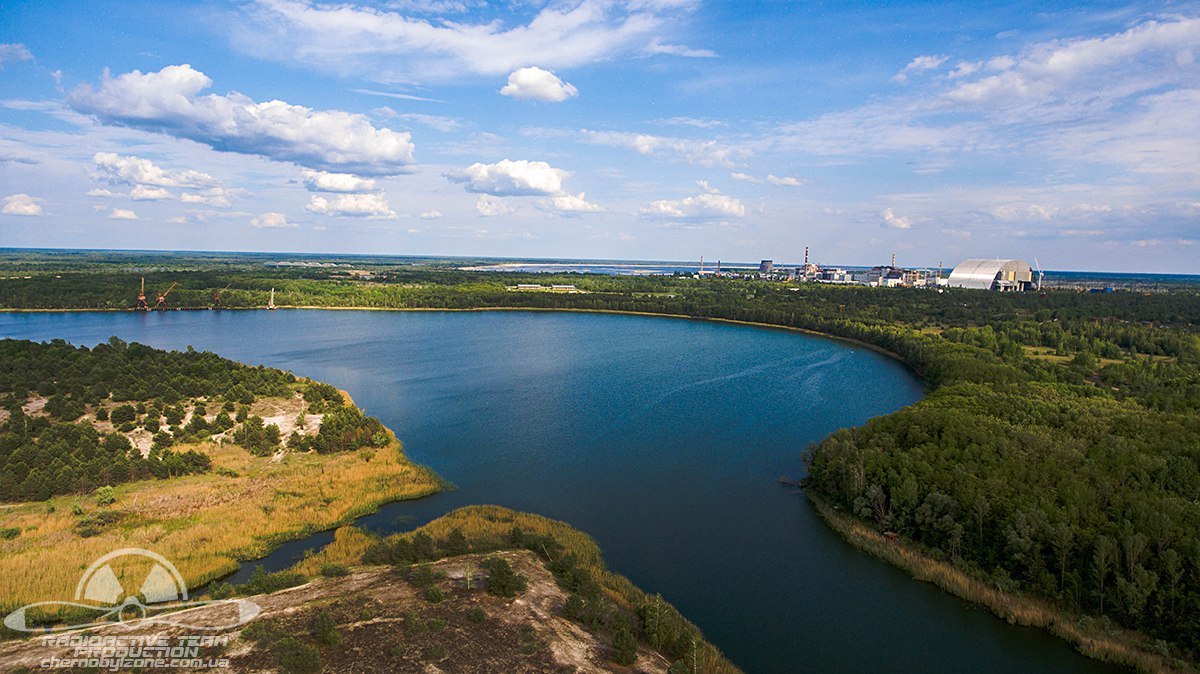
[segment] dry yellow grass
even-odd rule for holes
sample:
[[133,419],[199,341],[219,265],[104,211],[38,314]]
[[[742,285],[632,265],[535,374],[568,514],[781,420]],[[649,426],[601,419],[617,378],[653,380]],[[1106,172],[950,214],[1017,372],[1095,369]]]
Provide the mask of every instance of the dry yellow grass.
[[1094,622],[1086,625],[1079,616],[1067,613],[1041,600],[1025,595],[1001,592],[984,581],[974,578],[951,564],[933,559],[911,546],[886,537],[860,521],[834,509],[821,497],[811,492],[806,492],[825,521],[852,545],[905,570],[918,580],[932,583],[943,590],[969,601],[983,605],[1010,623],[1047,629],[1053,634],[1071,643],[1085,655],[1099,660],[1117,663],[1143,671],[1162,672],[1193,672],[1198,671],[1181,660],[1169,659],[1151,651],[1146,637],[1127,630],[1113,629],[1106,630]]
[[[214,472],[166,480],[148,480],[117,486],[117,502],[103,509],[91,497],[59,496],[46,502],[17,504],[0,508],[0,526],[21,528],[20,536],[0,543],[0,607],[6,611],[32,601],[72,599],[81,574],[92,561],[116,548],[133,547],[149,549],[173,561],[191,588],[235,570],[239,561],[262,556],[276,543],[343,524],[390,501],[424,496],[439,491],[439,480],[431,471],[408,461],[395,437],[387,448],[339,454],[287,454],[279,461],[253,456],[237,446],[202,443],[197,448],[213,457]],[[106,510],[123,511],[123,519],[90,538],[80,537],[74,527],[81,518],[71,512],[78,503],[86,516]],[[235,471],[236,477],[219,473],[218,468]]]

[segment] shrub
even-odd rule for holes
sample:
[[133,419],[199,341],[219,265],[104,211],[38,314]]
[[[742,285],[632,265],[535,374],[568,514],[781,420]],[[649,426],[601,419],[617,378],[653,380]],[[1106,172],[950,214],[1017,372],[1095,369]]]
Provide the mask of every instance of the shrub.
[[319,652],[316,647],[304,643],[292,637],[286,637],[277,642],[273,649],[275,656],[276,662],[282,670],[291,674],[314,674],[320,670]]
[[336,563],[325,563],[320,568],[319,572],[321,576],[329,578],[338,577],[343,577],[349,574],[349,570],[345,565]]
[[489,594],[507,598],[512,598],[527,588],[527,579],[523,575],[515,573],[508,562],[502,558],[496,557],[490,557],[484,560],[483,566],[488,572],[487,590]]
[[424,598],[431,603],[437,604],[443,601],[445,597],[442,591],[435,585],[431,585],[424,590]]
[[318,613],[313,622],[311,633],[314,639],[320,644],[329,647],[336,646],[341,640],[341,636],[337,629],[336,623],[328,611],[323,610]]
[[626,625],[620,625],[614,630],[613,641],[613,647],[614,651],[613,658],[616,663],[626,666],[632,665],[637,660],[637,650],[638,642],[632,631]]
[[116,496],[114,487],[106,485],[98,488],[95,491],[95,496],[97,505],[102,506],[108,506],[116,502]]

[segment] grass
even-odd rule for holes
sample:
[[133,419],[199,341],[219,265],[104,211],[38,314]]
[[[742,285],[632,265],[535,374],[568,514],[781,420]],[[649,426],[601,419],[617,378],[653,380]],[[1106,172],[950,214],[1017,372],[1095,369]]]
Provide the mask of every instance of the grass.
[[[337,454],[285,454],[280,461],[254,456],[237,446],[203,443],[194,447],[213,457],[214,472],[166,480],[148,480],[117,486],[115,504],[100,508],[92,496],[63,495],[43,502],[0,506],[0,521],[6,527],[21,529],[21,535],[0,542],[0,609],[6,612],[29,602],[73,599],[81,574],[92,561],[113,550],[128,547],[145,548],[163,555],[177,567],[190,588],[235,571],[239,561],[263,556],[278,543],[346,523],[391,501],[420,497],[439,491],[442,483],[433,472],[408,460],[394,437],[386,448]],[[80,521],[95,521],[98,513],[120,512],[120,518],[86,538],[79,535]],[[72,514],[78,504],[83,514]],[[138,588],[140,581],[124,585]]]
[[1181,660],[1166,657],[1151,650],[1150,640],[1135,632],[1105,625],[1091,619],[1066,612],[1042,600],[1027,595],[1004,592],[950,564],[925,555],[915,546],[886,537],[863,522],[835,509],[823,497],[808,490],[807,494],[824,520],[848,542],[857,548],[903,569],[918,580],[930,583],[951,594],[986,607],[1009,623],[1042,628],[1071,643],[1084,655],[1099,660],[1132,667],[1140,671],[1165,672],[1194,672],[1198,671]]

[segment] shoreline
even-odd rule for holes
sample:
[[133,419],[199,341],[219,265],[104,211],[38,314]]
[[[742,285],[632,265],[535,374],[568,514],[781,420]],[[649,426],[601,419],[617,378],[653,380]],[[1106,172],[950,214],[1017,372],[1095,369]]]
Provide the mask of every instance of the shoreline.
[[[1094,660],[1126,666],[1142,671],[1192,673],[1200,671],[1181,661],[1169,659],[1148,649],[1145,635],[1116,627],[1106,633],[1100,623],[1089,616],[1068,613],[1042,600],[1023,594],[1005,593],[973,577],[950,563],[933,559],[915,546],[899,539],[890,539],[857,519],[837,509],[821,496],[805,488],[804,493],[823,521],[851,546],[905,572],[915,580],[932,584],[940,590],[975,605],[981,606],[1008,623],[1041,629],[1073,646],[1079,653]],[[1082,619],[1088,619],[1093,625],[1082,625]]]

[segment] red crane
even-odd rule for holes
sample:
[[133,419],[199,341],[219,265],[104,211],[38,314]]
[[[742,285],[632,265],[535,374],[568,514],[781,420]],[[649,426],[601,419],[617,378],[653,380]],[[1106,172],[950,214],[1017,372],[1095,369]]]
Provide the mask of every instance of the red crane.
[[135,310],[149,311],[149,308],[146,299],[144,284],[144,276],[141,279],[141,284],[139,292],[137,296],[137,302],[135,306]]
[[166,300],[167,295],[177,286],[177,282],[171,285],[166,292],[157,295],[156,309],[161,311],[168,309],[168,306]]
[[221,309],[221,296],[224,291],[229,289],[232,284],[230,283],[222,289],[213,294],[213,304],[212,309]]

